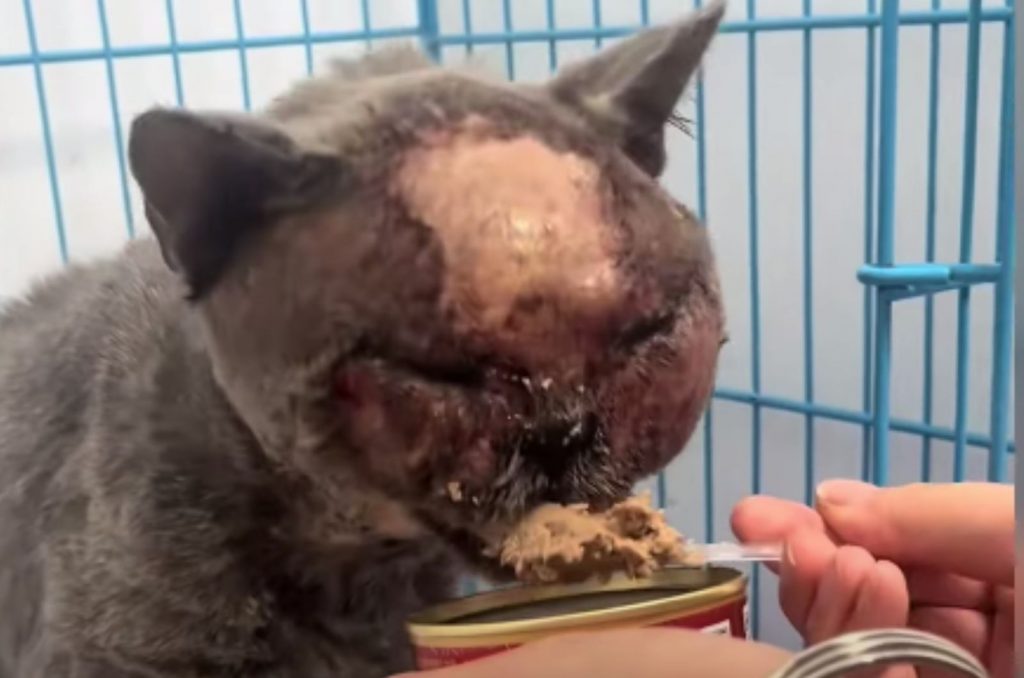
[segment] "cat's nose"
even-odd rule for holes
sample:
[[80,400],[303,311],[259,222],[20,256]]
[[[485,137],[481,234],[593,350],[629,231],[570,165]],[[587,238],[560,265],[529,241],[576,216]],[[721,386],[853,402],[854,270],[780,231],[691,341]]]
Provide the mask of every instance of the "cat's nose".
[[584,412],[573,416],[552,418],[528,430],[523,441],[522,452],[529,460],[541,468],[547,477],[553,480],[561,478],[570,466],[582,456],[592,452],[600,434],[600,425],[597,415],[592,412]]

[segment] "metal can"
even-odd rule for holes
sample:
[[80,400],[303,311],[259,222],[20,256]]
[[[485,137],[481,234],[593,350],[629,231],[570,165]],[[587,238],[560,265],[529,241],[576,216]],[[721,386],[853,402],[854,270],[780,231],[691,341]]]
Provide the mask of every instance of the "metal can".
[[446,602],[423,611],[409,619],[408,627],[420,671],[465,663],[514,648],[523,644],[568,631],[599,630],[628,627],[673,627],[749,639],[747,577],[740,571],[723,566],[665,568],[644,579],[617,577],[605,583],[516,587],[486,592]]

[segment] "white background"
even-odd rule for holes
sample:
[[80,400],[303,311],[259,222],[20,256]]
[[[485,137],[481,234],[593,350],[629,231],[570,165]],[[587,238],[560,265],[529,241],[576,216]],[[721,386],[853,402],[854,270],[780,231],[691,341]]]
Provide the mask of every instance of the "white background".
[[[865,29],[815,31],[813,41],[813,289],[814,387],[819,403],[860,411],[863,361],[862,288],[854,276],[864,257]],[[797,32],[760,33],[757,39],[762,386],[764,393],[796,399],[803,398],[802,229],[802,35]],[[731,338],[722,355],[719,385],[750,390],[750,315],[748,225],[747,34],[727,34],[717,39],[706,62],[706,118],[699,132],[707,142],[707,211],[721,267]],[[70,258],[79,262],[114,252],[127,238],[104,60],[45,65],[44,73]],[[21,294],[32,280],[61,267],[32,67],[0,67],[0,300]],[[929,27],[907,27],[900,35],[896,258],[901,262],[924,259]],[[961,195],[966,28],[954,25],[941,28],[938,158],[937,259],[956,259]],[[982,28],[974,259],[985,263],[993,258],[1002,24]],[[747,406],[717,401],[715,409],[715,538],[728,537],[728,508],[750,490],[751,413]],[[923,301],[899,303],[894,318],[893,416],[920,421],[922,409]],[[763,418],[764,491],[800,499],[803,491],[803,416],[765,410]],[[182,55],[185,101],[192,107],[241,108],[242,102],[238,53],[229,50]],[[97,4],[86,0],[34,0],[39,50],[95,49],[101,45]],[[141,108],[175,102],[170,56],[117,59],[114,65],[122,129]],[[987,433],[990,413],[992,293],[985,287],[975,290],[971,316],[969,422],[972,432]],[[701,431],[668,471],[668,513],[677,526],[700,539],[704,534]],[[106,0],[111,42],[115,46],[167,44],[168,30],[163,0]],[[945,294],[935,304],[934,422],[951,427],[954,412],[955,295]],[[303,47],[249,49],[248,59],[253,105],[260,106],[305,72]],[[818,477],[860,474],[861,427],[822,420],[815,424]],[[178,0],[176,25],[179,42],[235,38],[231,0]],[[300,3],[277,0],[243,0],[244,27],[250,37],[301,33]],[[695,141],[672,130],[666,186],[695,207]],[[357,0],[309,0],[313,32],[361,30],[364,20]],[[0,55],[26,53],[29,48],[21,0],[0,0]],[[892,435],[892,481],[919,479],[921,441],[913,435]],[[416,24],[414,0],[372,0],[370,22],[376,29]],[[545,41],[514,46],[516,78],[534,80],[547,76],[549,47]],[[764,576],[762,637],[789,645],[796,642],[775,608],[772,576]],[[558,27],[585,28],[593,24],[591,0],[556,0]],[[513,0],[513,24],[520,29],[545,29],[544,0]],[[606,0],[601,4],[604,25],[637,25],[639,2]],[[473,31],[502,30],[500,1],[474,0]],[[801,0],[762,0],[756,4],[759,16],[799,15]],[[461,2],[440,0],[442,32],[462,33]],[[863,0],[817,0],[815,14],[863,13]],[[951,478],[951,444],[935,441],[935,479]],[[690,3],[664,0],[649,3],[654,21],[678,16]],[[557,52],[562,63],[593,51],[593,40],[558,43]],[[361,52],[365,42],[315,46],[318,67],[331,54]],[[476,48],[499,74],[506,68],[504,44]],[[972,447],[967,458],[970,477],[984,478],[986,452]],[[147,230],[134,186],[130,187],[136,232]],[[745,2],[732,2],[730,19],[745,19]],[[903,1],[905,11],[928,9],[929,0]],[[462,59],[462,48],[445,48],[446,61]],[[964,8],[963,0],[943,7]],[[689,99],[681,110],[693,113]]]

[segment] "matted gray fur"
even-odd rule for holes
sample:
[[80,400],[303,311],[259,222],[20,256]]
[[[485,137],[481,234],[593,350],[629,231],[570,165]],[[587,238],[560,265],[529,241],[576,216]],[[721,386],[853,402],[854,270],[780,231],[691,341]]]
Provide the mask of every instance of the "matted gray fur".
[[[43,282],[0,315],[0,678],[338,678],[383,676],[414,666],[402,620],[412,611],[451,595],[459,568],[473,567],[499,579],[509,574],[482,552],[488,538],[543,501],[587,501],[598,507],[624,497],[637,480],[660,469],[684,446],[708,397],[724,329],[716,273],[704,229],[656,184],[664,164],[663,129],[717,28],[724,8],[718,2],[676,23],[642,33],[565,70],[546,85],[516,86],[434,66],[408,49],[385,50],[300,84],[256,116],[153,109],[133,121],[128,158],[156,238],[139,239],[111,260],[68,269]],[[524,242],[513,227],[538,234]]]

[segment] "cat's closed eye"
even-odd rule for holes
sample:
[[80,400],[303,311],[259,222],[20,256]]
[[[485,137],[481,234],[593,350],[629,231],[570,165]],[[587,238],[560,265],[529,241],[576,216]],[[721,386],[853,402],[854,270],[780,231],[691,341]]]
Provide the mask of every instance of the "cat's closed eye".
[[416,378],[430,383],[465,388],[481,388],[485,381],[485,371],[482,366],[469,363],[432,363],[416,360],[401,359],[391,361],[392,365]]
[[637,347],[659,336],[665,335],[670,333],[676,321],[675,315],[671,313],[663,313],[645,318],[631,324],[619,336],[618,343],[622,348],[629,349]]

